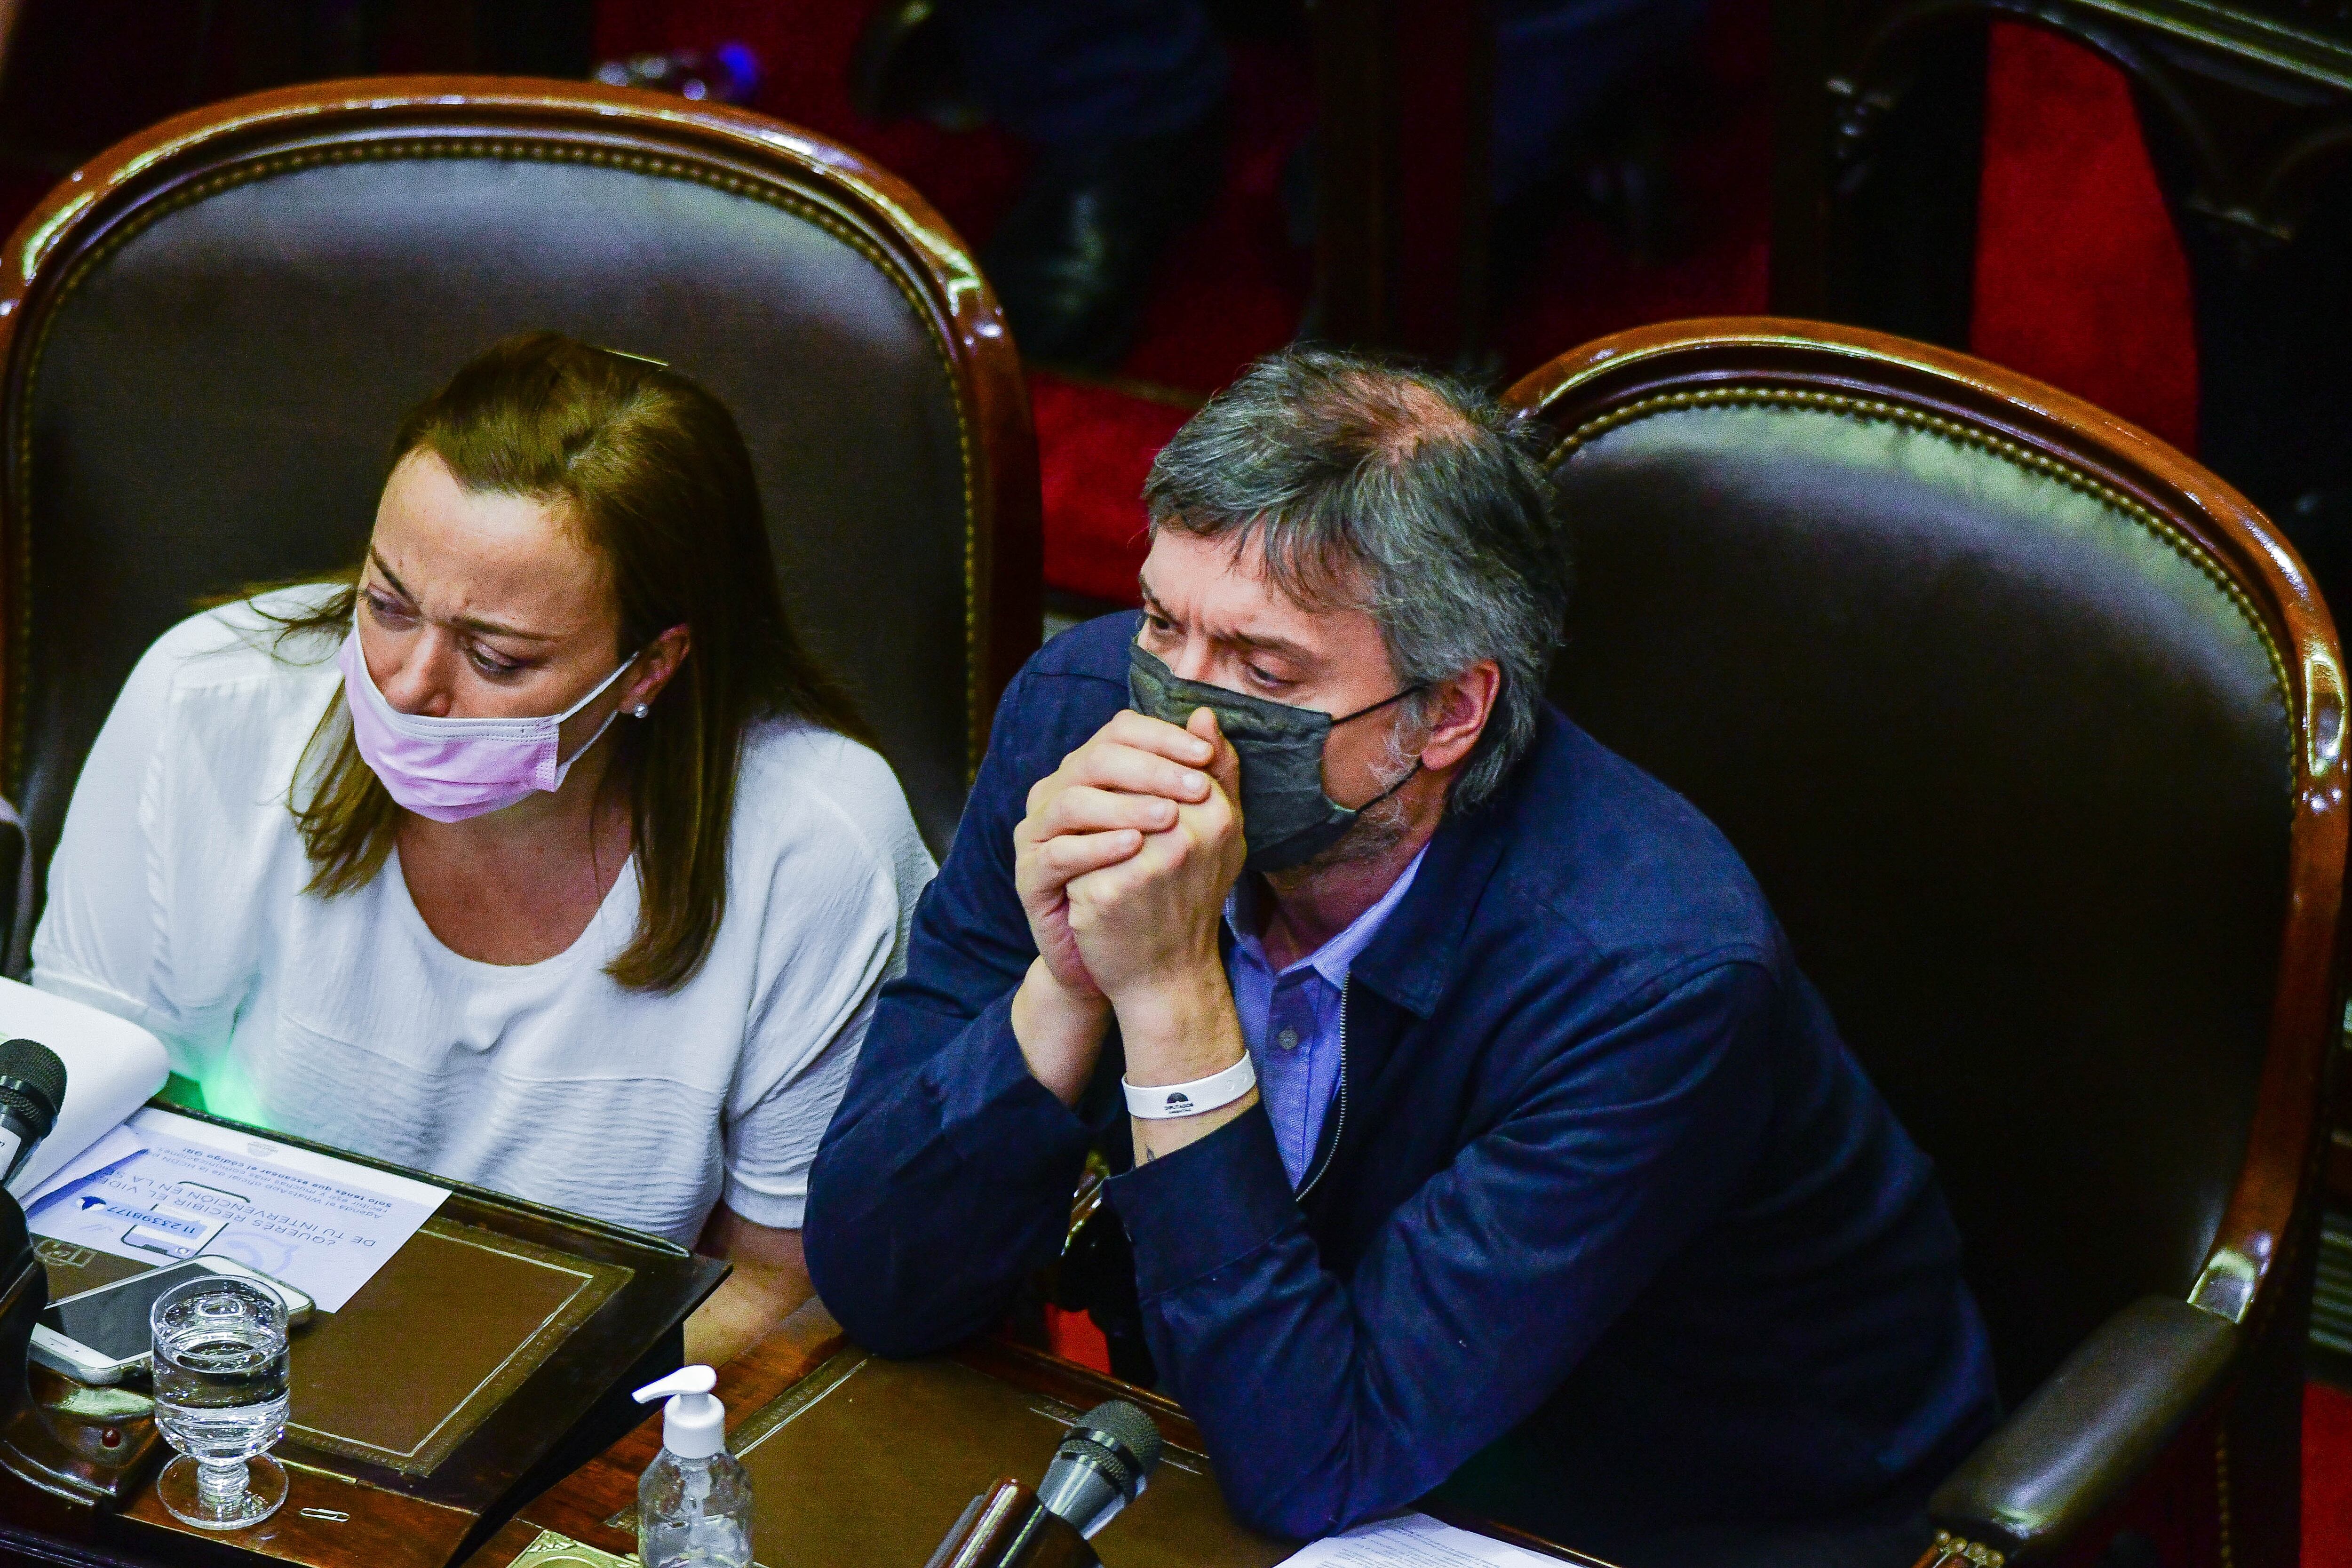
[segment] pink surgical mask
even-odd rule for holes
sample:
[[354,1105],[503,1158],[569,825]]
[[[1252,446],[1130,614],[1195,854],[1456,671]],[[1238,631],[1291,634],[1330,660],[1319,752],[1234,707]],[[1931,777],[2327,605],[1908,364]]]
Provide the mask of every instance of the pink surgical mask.
[[535,792],[559,789],[572,763],[609,727],[617,711],[567,759],[558,759],[560,726],[604,692],[635,661],[634,655],[564,712],[546,717],[507,719],[444,718],[403,713],[392,707],[373,682],[354,628],[337,653],[357,749],[399,805],[436,821],[456,822],[506,807]]

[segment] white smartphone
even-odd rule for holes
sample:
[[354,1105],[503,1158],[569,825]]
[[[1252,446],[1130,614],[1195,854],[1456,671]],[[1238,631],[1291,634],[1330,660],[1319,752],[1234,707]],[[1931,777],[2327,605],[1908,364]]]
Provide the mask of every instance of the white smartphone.
[[274,1291],[286,1303],[289,1326],[308,1321],[315,1304],[305,1293],[226,1258],[203,1257],[132,1276],[54,1301],[39,1317],[31,1331],[31,1357],[79,1382],[94,1384],[116,1384],[130,1372],[148,1368],[152,1353],[151,1310],[155,1300],[174,1285],[201,1275],[215,1274],[255,1279]]

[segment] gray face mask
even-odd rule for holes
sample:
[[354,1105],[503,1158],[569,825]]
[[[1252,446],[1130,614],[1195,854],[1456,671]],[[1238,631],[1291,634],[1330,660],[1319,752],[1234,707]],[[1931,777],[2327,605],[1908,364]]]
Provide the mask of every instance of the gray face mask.
[[1339,840],[1363,811],[1386,799],[1418,773],[1420,764],[1362,807],[1350,808],[1331,801],[1323,789],[1323,754],[1331,729],[1396,703],[1419,689],[1413,687],[1342,718],[1180,678],[1138,642],[1130,646],[1130,707],[1139,712],[1181,727],[1198,708],[1209,708],[1239,757],[1241,802],[1247,848],[1244,869],[1258,872],[1276,871],[1305,863]]

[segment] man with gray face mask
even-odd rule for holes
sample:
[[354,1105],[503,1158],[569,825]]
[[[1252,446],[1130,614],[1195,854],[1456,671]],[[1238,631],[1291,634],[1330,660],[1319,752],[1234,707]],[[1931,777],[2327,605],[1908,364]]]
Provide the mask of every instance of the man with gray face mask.
[[1685,802],[1582,734],[1540,696],[1568,598],[1570,562],[1541,473],[1490,403],[1446,380],[1303,348],[1264,361],[1186,425],[1154,466],[1142,611],[1081,626],[1044,649],[1008,690],[955,847],[917,915],[907,976],[887,989],[813,1173],[805,1242],[818,1291],[859,1342],[889,1355],[933,1350],[998,1322],[1024,1280],[1061,1251],[1071,1194],[1090,1150],[1107,1158],[1134,1286],[1096,1308],[1118,1346],[1130,1320],[1157,1378],[1200,1424],[1234,1510],[1275,1534],[1317,1536],[1432,1492],[1638,1565],[1906,1562],[1926,1544],[1925,1494],[1990,1426],[1996,1404],[1987,1346],[1932,1172],[1853,1060],[1737,854]]

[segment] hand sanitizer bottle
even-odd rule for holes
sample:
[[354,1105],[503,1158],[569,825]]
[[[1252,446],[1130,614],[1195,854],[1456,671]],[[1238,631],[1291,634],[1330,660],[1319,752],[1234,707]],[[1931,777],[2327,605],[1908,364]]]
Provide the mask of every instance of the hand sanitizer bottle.
[[724,1447],[724,1407],[711,1394],[716,1375],[710,1367],[692,1364],[635,1393],[639,1404],[669,1395],[665,1411],[663,1449],[640,1479],[637,1508],[640,1559],[645,1568],[748,1568],[753,1563],[751,1535],[751,1492],[745,1468]]

